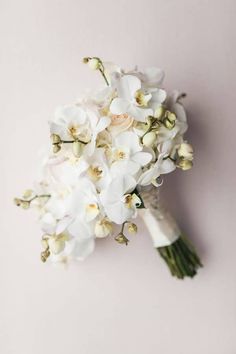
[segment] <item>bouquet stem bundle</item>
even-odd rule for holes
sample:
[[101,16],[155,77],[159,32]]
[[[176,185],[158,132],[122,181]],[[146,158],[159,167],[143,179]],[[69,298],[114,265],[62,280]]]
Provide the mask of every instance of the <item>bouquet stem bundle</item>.
[[187,276],[193,278],[197,273],[197,269],[202,266],[200,259],[197,254],[193,247],[188,240],[181,235],[174,243],[168,246],[162,247],[157,248],[157,250],[166,263],[172,275],[178,277],[176,278],[182,279]]
[[180,279],[187,277],[194,277],[197,273],[198,268],[203,266],[200,259],[193,247],[187,238],[183,236],[177,224],[170,214],[160,204],[158,190],[152,186],[141,188],[140,194],[145,204],[145,208],[141,214],[148,229],[154,245],[160,255],[167,265],[172,275]]

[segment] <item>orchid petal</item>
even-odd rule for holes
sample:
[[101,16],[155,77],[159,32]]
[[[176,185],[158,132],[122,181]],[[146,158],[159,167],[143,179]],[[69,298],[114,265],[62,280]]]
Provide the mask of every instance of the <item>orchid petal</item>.
[[127,99],[119,98],[114,98],[110,106],[110,109],[111,113],[119,115],[124,113],[128,113],[130,105],[129,101],[125,100]]
[[117,146],[123,146],[127,147],[130,151],[131,154],[135,153],[142,150],[142,148],[139,142],[139,138],[138,137],[134,132],[128,131],[120,134],[116,137],[115,142]]
[[139,165],[144,166],[149,163],[152,159],[152,155],[150,153],[146,152],[138,152],[132,156],[132,160],[138,163]]
[[74,105],[68,105],[66,106],[58,107],[55,113],[55,117],[60,120],[67,121],[69,120],[79,122],[77,123],[81,124],[85,123],[86,118],[86,114],[84,110],[78,106]]
[[130,105],[129,111],[128,113],[136,120],[138,121],[145,122],[148,116],[153,115],[153,110],[150,108],[146,108],[146,109],[138,107],[134,105],[132,105],[131,107]]
[[124,161],[117,161],[113,163],[110,170],[113,177],[114,176],[121,176],[127,174],[132,175],[136,174],[139,170],[141,166],[140,164],[135,161],[130,160],[126,160]]
[[134,214],[134,210],[135,209],[126,207],[124,203],[122,202],[116,202],[118,203],[114,204],[110,207],[105,207],[105,210],[109,219],[118,224],[121,224],[131,218]]
[[136,91],[138,91],[141,87],[141,83],[139,79],[135,76],[129,75],[125,75],[119,80],[117,88],[118,96],[127,100],[131,100],[134,98]]
[[152,92],[152,101],[156,102],[154,103],[159,103],[159,104],[164,102],[167,96],[166,91],[165,91],[162,89],[158,89],[154,92]]
[[150,87],[153,87],[161,85],[164,79],[165,74],[163,70],[156,67],[150,67],[143,70],[142,81],[147,85]]

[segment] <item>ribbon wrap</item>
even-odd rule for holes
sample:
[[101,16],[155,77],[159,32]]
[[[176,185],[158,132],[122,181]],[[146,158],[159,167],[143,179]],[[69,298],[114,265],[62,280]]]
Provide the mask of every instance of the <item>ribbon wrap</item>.
[[171,215],[164,207],[160,205],[159,198],[159,192],[157,187],[151,186],[146,187],[142,187],[139,191],[145,205],[145,209],[140,209],[139,213],[143,220],[148,230],[153,242],[154,247],[157,248],[168,246],[175,242],[180,236],[181,232],[175,220]]

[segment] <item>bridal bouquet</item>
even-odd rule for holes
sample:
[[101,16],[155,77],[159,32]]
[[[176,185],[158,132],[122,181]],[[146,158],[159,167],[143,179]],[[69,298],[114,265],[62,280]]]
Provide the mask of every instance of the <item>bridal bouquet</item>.
[[[92,69],[101,73],[106,85],[97,91],[92,91],[84,95],[74,103],[57,108],[53,119],[49,122],[51,138],[50,147],[41,161],[41,173],[33,188],[25,192],[21,198],[15,198],[16,205],[24,209],[37,208],[39,215],[39,222],[43,233],[41,259],[44,263],[48,260],[55,262],[66,262],[70,260],[81,260],[88,256],[94,249],[96,239],[111,236],[120,244],[128,245],[130,236],[138,231],[135,221],[138,215],[142,217],[147,227],[155,247],[168,266],[172,274],[180,278],[187,276],[193,277],[201,263],[194,249],[182,235],[176,223],[167,211],[159,203],[158,190],[162,182],[162,175],[173,171],[177,168],[184,170],[191,169],[193,162],[193,147],[183,138],[187,128],[186,114],[181,102],[184,95],[175,91],[170,96],[162,87],[164,72],[157,68],[149,68],[143,71],[134,70],[126,72],[114,64],[102,62],[98,57],[86,57],[83,61]],[[120,229],[119,233],[114,235],[114,228],[117,224]]]

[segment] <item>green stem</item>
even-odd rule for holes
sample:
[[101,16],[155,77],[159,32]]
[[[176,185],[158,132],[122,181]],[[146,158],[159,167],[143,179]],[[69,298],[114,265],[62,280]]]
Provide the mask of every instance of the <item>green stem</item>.
[[25,200],[31,203],[32,201],[38,198],[49,198],[52,196],[49,194],[44,194],[40,195],[36,195],[32,198],[29,200]]
[[99,70],[103,77],[107,85],[108,87],[109,85],[109,83],[106,76],[104,72],[105,70],[103,65],[101,61],[101,64],[102,68],[99,68]]
[[174,162],[176,162],[176,159],[171,158],[173,157],[167,156],[162,159],[164,160],[169,159]]
[[76,139],[74,140],[68,141],[62,140],[58,143],[53,143],[53,145],[57,145],[61,143],[67,144],[71,143],[75,143],[73,142],[77,141],[85,145],[86,144],[88,144],[78,139]]
[[169,268],[172,275],[178,277],[176,278],[182,279],[185,277],[194,277],[197,273],[197,269],[203,266],[197,254],[190,243],[181,235],[174,243],[168,246],[164,247],[157,248],[160,255],[164,260]]

